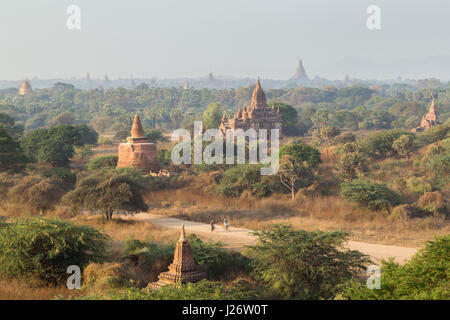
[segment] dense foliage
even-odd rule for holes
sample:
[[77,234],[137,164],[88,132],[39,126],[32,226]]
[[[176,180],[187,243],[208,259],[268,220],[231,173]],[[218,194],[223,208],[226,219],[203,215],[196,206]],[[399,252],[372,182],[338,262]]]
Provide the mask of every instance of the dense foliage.
[[337,286],[347,281],[363,270],[365,265],[369,261],[368,257],[357,251],[353,251],[343,248],[348,238],[348,234],[340,231],[331,232],[294,230],[291,226],[283,225],[273,225],[266,230],[255,233],[259,240],[257,245],[248,248],[254,275],[256,279],[266,285],[274,297],[284,299],[331,299],[337,292]]
[[360,179],[350,182],[343,182],[341,185],[341,195],[346,199],[373,210],[388,210],[401,202],[401,196],[396,192],[388,188],[385,184],[381,184],[365,179]]
[[50,284],[56,284],[67,278],[66,268],[71,265],[77,265],[82,268],[92,261],[98,261],[104,256],[107,237],[96,230],[85,226],[78,226],[68,222],[39,218],[27,218],[4,224],[0,228],[0,274],[7,277],[15,277],[28,279],[35,278]]
[[380,289],[369,290],[366,285],[354,280],[348,283],[344,291],[344,296],[350,299],[361,299],[366,300],[370,299],[383,300],[404,300],[429,299],[450,300],[450,236],[444,236],[431,241],[426,242],[425,248],[422,249],[403,265],[396,263],[391,260],[387,261],[382,261],[381,272]]

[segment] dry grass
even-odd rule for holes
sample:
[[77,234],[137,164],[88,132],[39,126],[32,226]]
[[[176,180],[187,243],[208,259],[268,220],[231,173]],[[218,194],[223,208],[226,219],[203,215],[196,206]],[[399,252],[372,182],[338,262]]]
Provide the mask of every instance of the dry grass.
[[16,279],[0,279],[0,300],[48,300],[53,298],[57,296],[68,298],[77,296],[78,292],[77,290],[70,290],[65,287],[39,287],[31,285],[29,283]]
[[342,199],[336,196],[307,197],[293,201],[284,195],[277,195],[268,199],[256,200],[223,197],[184,188],[179,190],[154,192],[151,196],[152,213],[171,216],[179,218],[207,223],[212,219],[220,221],[227,217],[233,226],[254,229],[261,229],[272,223],[288,223],[305,230],[319,230],[328,231],[340,229],[348,231],[352,233],[351,239],[376,243],[415,247],[422,246],[425,240],[433,240],[435,236],[444,235],[450,233],[450,223],[439,218],[395,219],[387,217],[382,213],[358,208]]

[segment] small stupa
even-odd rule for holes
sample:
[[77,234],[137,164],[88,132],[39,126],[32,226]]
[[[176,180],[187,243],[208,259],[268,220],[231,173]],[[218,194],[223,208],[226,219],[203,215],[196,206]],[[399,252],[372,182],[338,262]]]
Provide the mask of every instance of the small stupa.
[[206,274],[200,271],[198,264],[194,260],[192,251],[185,235],[184,223],[181,229],[181,236],[177,243],[174,254],[174,258],[172,264],[168,267],[168,271],[162,273],[158,276],[159,280],[157,282],[149,283],[146,289],[158,289],[164,285],[180,283],[197,282],[207,277]]
[[131,131],[131,137],[127,137],[127,142],[119,144],[119,157],[117,165],[117,168],[126,167],[133,167],[147,174],[151,170],[157,170],[158,168],[156,144],[148,142],[148,138],[144,136],[144,130],[143,130],[139,115],[135,115]]
[[21,95],[31,94],[32,92],[32,88],[30,83],[29,80],[24,80],[21,85],[18,91],[18,94]]

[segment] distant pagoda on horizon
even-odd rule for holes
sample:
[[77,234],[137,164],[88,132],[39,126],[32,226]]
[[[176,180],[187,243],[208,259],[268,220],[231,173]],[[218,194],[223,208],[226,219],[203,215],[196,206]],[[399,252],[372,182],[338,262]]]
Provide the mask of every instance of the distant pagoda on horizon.
[[206,274],[200,271],[198,264],[194,260],[192,251],[185,235],[184,223],[181,229],[181,234],[175,249],[173,262],[169,266],[167,271],[162,273],[158,276],[159,280],[157,282],[149,283],[146,289],[158,289],[165,285],[191,282],[197,282],[206,278]]
[[301,59],[300,58],[296,71],[295,76],[294,74],[293,79],[298,80],[309,80],[308,76],[307,75]]
[[32,89],[31,85],[29,80],[24,80],[21,84],[21,85],[18,91],[18,95],[22,95],[31,94],[33,92]]

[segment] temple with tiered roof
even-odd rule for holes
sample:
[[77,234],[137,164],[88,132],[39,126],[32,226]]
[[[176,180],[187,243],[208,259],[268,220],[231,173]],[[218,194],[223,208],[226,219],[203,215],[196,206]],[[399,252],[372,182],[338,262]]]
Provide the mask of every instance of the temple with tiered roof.
[[428,129],[438,124],[437,121],[437,114],[435,106],[435,102],[433,98],[430,107],[428,113],[422,117],[420,125],[412,130],[412,132],[420,132]]
[[252,128],[258,132],[259,129],[267,129],[269,137],[271,129],[278,129],[281,136],[282,124],[282,119],[279,108],[276,111],[273,105],[271,109],[269,108],[266,101],[266,97],[264,91],[261,86],[259,76],[257,82],[257,83],[252,95],[252,99],[249,106],[244,105],[242,109],[240,107],[232,118],[227,119],[224,113],[219,127],[219,129],[225,137],[227,130],[235,130],[239,129],[246,130]]

